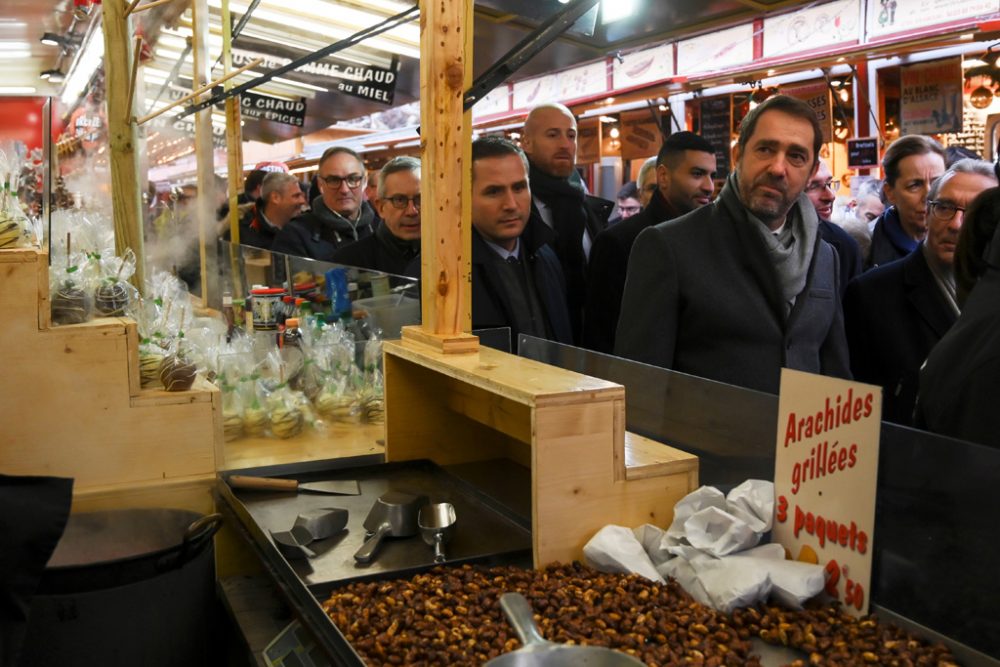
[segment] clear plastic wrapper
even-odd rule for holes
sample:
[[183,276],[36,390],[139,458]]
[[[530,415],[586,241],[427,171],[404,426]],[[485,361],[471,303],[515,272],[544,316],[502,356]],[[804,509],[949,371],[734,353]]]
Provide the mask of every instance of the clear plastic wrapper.
[[51,318],[53,324],[80,324],[93,318],[92,288],[84,268],[88,261],[81,253],[67,259],[67,263],[60,268],[53,265],[50,269],[50,296]]
[[127,249],[122,258],[112,255],[106,257],[102,256],[98,261],[100,277],[94,292],[94,303],[96,314],[100,316],[111,317],[123,316],[128,312],[130,304],[138,298],[138,291],[128,281],[135,271],[136,258],[131,249]]
[[2,142],[0,146],[0,248],[11,248],[35,246],[40,245],[42,238],[42,226],[39,218],[27,215],[19,199],[20,179],[25,169],[25,156],[21,154],[14,142]]

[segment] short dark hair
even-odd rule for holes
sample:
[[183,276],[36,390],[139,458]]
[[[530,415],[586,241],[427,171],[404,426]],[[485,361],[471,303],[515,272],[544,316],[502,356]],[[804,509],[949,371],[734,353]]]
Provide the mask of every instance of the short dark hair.
[[638,199],[638,189],[635,181],[629,181],[623,185],[616,194],[616,199],[621,200],[631,198]]
[[[497,136],[486,136],[478,139],[472,143],[471,159],[473,166],[477,160],[501,157],[512,155],[518,156],[524,162],[526,174],[528,171],[528,163],[527,158],[522,149],[513,142],[503,137]],[[473,169],[473,178],[475,173]]]
[[935,153],[941,157],[942,161],[946,161],[946,155],[944,150],[938,142],[928,137],[921,135],[907,135],[898,139],[889,145],[883,157],[882,165],[885,175],[885,183],[892,187],[900,174],[900,164],[903,159],[916,155],[922,155],[930,153]]
[[346,154],[355,158],[364,170],[364,161],[359,153],[347,147],[341,146],[334,146],[325,150],[317,164],[317,169],[321,168],[325,161],[338,154]]
[[656,162],[657,166],[665,165],[670,169],[674,169],[683,160],[684,152],[690,150],[703,152],[715,155],[715,149],[710,142],[694,132],[682,131],[671,134],[663,143],[658,153]]
[[823,141],[822,130],[815,113],[807,103],[791,96],[779,94],[771,97],[748,112],[741,122],[738,140],[738,145],[742,154],[755,130],[759,118],[768,111],[779,111],[786,114],[809,122],[812,127],[814,136],[813,143],[814,160],[813,165],[817,164]]
[[960,232],[954,258],[954,267],[957,290],[957,298],[959,305],[963,305],[970,291],[988,267],[988,260],[985,256],[986,250],[990,248],[991,242],[996,243],[997,230],[1000,219],[1000,188],[995,187],[982,191],[968,206]]
[[264,179],[270,172],[256,169],[249,172],[244,182],[244,193],[248,194],[256,190],[261,187]]

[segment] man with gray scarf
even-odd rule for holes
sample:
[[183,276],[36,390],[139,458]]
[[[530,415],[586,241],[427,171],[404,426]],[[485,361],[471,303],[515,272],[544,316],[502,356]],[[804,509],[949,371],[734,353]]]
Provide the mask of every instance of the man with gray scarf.
[[624,297],[616,335],[616,355],[710,379],[772,393],[779,391],[781,367],[850,378],[839,293],[839,268],[835,251],[818,236],[816,211],[803,190],[817,168],[822,136],[815,114],[804,102],[779,94],[755,108],[744,118],[734,156],[736,165],[716,201],[679,218],[648,228],[638,236],[630,257]]
[[336,146],[325,150],[318,163],[318,179],[320,195],[311,202],[311,210],[289,222],[276,236],[270,249],[275,252],[330,262],[335,250],[373,234],[376,218],[374,210],[363,198],[367,175],[363,159],[354,151],[346,147]]
[[957,320],[959,313],[954,272],[954,255],[966,207],[981,192],[998,184],[992,164],[981,160],[964,159],[955,163],[930,186],[927,203],[928,232],[924,241],[906,257],[880,266],[861,275],[849,284],[844,299],[844,317],[853,373],[856,379],[883,387],[883,420],[911,426],[918,389],[919,370],[932,349]]

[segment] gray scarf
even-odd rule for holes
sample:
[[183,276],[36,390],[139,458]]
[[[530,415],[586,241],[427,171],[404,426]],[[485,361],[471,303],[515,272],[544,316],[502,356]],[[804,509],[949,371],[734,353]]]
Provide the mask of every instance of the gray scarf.
[[798,200],[789,212],[784,225],[780,232],[776,235],[760,220],[746,209],[739,197],[737,173],[733,170],[720,196],[728,196],[731,209],[745,211],[747,221],[762,240],[780,283],[786,316],[791,312],[797,297],[805,288],[818,232],[818,218],[811,202],[804,193],[800,194]]

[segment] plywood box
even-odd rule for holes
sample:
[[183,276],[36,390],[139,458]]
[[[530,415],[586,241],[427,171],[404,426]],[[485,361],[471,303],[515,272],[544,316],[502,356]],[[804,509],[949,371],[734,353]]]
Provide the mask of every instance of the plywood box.
[[609,524],[636,526],[647,522],[665,526],[671,522],[673,505],[697,485],[697,457],[624,431],[624,387],[487,348],[468,354],[445,354],[406,339],[385,343],[386,433],[386,460],[395,461],[426,458],[444,465],[508,458],[530,468],[534,564],[580,559],[583,546],[600,527]]

